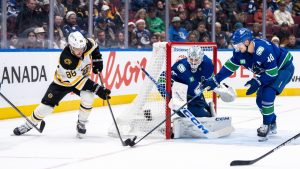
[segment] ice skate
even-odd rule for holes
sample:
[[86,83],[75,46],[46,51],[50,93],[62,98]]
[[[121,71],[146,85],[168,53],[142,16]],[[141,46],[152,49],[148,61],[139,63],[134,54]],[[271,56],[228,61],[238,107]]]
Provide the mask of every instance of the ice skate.
[[79,139],[83,138],[84,134],[86,133],[86,129],[85,126],[86,122],[80,122],[78,119],[76,130],[77,128],[77,138],[81,138]]
[[13,131],[13,133],[18,136],[23,134],[26,133],[32,129],[32,127],[28,125],[26,123],[18,127],[16,127]]
[[257,130],[257,135],[260,137],[258,141],[261,142],[268,140],[268,136],[271,134],[277,134],[277,127],[276,123],[275,123],[268,125],[264,125],[264,124],[259,128]]

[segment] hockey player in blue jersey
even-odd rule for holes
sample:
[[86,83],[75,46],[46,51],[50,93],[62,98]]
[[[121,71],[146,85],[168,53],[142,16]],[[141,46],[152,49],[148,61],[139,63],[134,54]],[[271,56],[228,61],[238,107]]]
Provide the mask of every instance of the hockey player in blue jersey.
[[253,72],[256,76],[244,84],[249,87],[246,92],[246,95],[250,95],[256,92],[256,103],[263,117],[263,124],[257,130],[257,134],[260,138],[260,141],[267,140],[267,135],[271,133],[276,134],[276,116],[274,112],[274,101],[277,95],[279,95],[290,81],[294,72],[294,66],[292,62],[293,58],[291,54],[284,48],[279,48],[271,42],[261,39],[253,39],[251,31],[245,28],[242,28],[235,31],[232,38],[233,46],[235,50],[232,56],[215,76],[205,81],[203,87],[209,86],[211,90],[218,86],[222,80],[228,77],[241,66],[243,66]]
[[[196,45],[188,49],[187,54],[187,58],[182,59],[175,63],[172,67],[172,81],[179,82],[188,85],[187,97],[187,101],[193,97],[200,92],[201,82],[202,81],[209,78],[213,75],[213,71],[214,67],[211,59],[208,58],[200,47]],[[212,115],[211,109],[204,97],[202,93],[200,96],[195,99],[195,100],[188,104],[188,109],[193,113],[195,117],[211,117]],[[178,113],[179,116],[184,117],[181,113]]]

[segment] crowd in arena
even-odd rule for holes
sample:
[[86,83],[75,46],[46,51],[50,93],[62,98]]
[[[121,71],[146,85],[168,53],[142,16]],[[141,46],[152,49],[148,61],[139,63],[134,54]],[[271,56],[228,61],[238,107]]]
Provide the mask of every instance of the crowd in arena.
[[[212,24],[212,4],[211,0],[169,0],[169,18],[170,22],[169,29],[165,31],[165,11],[166,5],[164,0],[131,0],[129,7],[129,20],[128,25],[125,25],[125,0],[95,0],[93,6],[93,37],[101,48],[125,48],[124,26],[128,26],[128,48],[151,48],[153,43],[166,40],[166,35],[171,42],[206,42],[211,41],[211,25],[215,23],[216,42],[219,48],[224,49],[231,48],[230,40],[233,32],[237,29],[243,27],[250,28],[253,32],[253,36],[257,38],[262,38],[263,6],[262,0],[216,0],[216,22]],[[48,48],[50,41],[48,40],[49,32],[49,0],[7,0],[7,30],[8,48]],[[300,0],[267,0],[266,23],[266,38],[283,47],[291,49],[300,49]],[[80,31],[86,38],[88,35],[88,14],[89,0],[54,0],[54,35],[53,48],[62,49],[67,45],[67,38],[70,33],[76,31]]]

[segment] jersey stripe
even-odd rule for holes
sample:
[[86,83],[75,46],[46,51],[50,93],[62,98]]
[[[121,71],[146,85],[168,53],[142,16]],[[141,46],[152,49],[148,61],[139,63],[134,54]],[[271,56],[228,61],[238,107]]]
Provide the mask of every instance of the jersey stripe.
[[288,52],[283,61],[279,67],[279,70],[289,61],[292,59],[292,54],[291,56],[290,52]]
[[274,113],[274,105],[268,106],[264,106],[263,104],[262,109],[262,114],[265,115],[269,115]]
[[239,67],[240,66],[235,64],[230,60],[231,59],[227,60],[224,66],[230,71],[232,72],[236,71]]
[[278,69],[276,66],[275,68],[269,69],[266,70],[266,74],[270,76],[270,77],[274,77],[278,75]]

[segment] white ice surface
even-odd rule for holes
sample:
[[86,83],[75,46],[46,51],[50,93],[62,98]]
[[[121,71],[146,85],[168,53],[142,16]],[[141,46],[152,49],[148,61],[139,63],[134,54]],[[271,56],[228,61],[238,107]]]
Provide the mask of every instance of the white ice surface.
[[[23,123],[24,119],[0,120],[0,168],[3,169],[158,169],[162,168],[179,169],[190,169],[194,168],[203,169],[219,169],[234,168],[257,169],[300,169],[300,138],[285,146],[254,164],[249,166],[231,167],[229,165],[232,160],[249,160],[254,159],[266,153],[286,140],[300,132],[300,97],[278,97],[275,106],[277,116],[278,134],[273,136],[266,142],[257,142],[256,129],[261,125],[262,121],[261,116],[256,107],[255,102],[255,98],[238,98],[234,103],[224,103],[219,101],[218,116],[232,116],[233,120],[233,125],[236,130],[231,136],[219,139],[177,139],[173,140],[157,139],[146,139],[137,144],[135,148],[125,147],[122,146],[119,139],[107,136],[107,131],[112,123],[112,119],[108,107],[96,108],[92,111],[87,128],[87,133],[84,139],[79,139],[75,138],[76,132],[75,127],[77,119],[77,111],[48,115],[45,120],[46,124],[45,131],[41,134],[34,130],[23,136],[13,136],[12,131],[15,127]],[[129,106],[128,105],[112,106],[115,116],[116,116]]]

